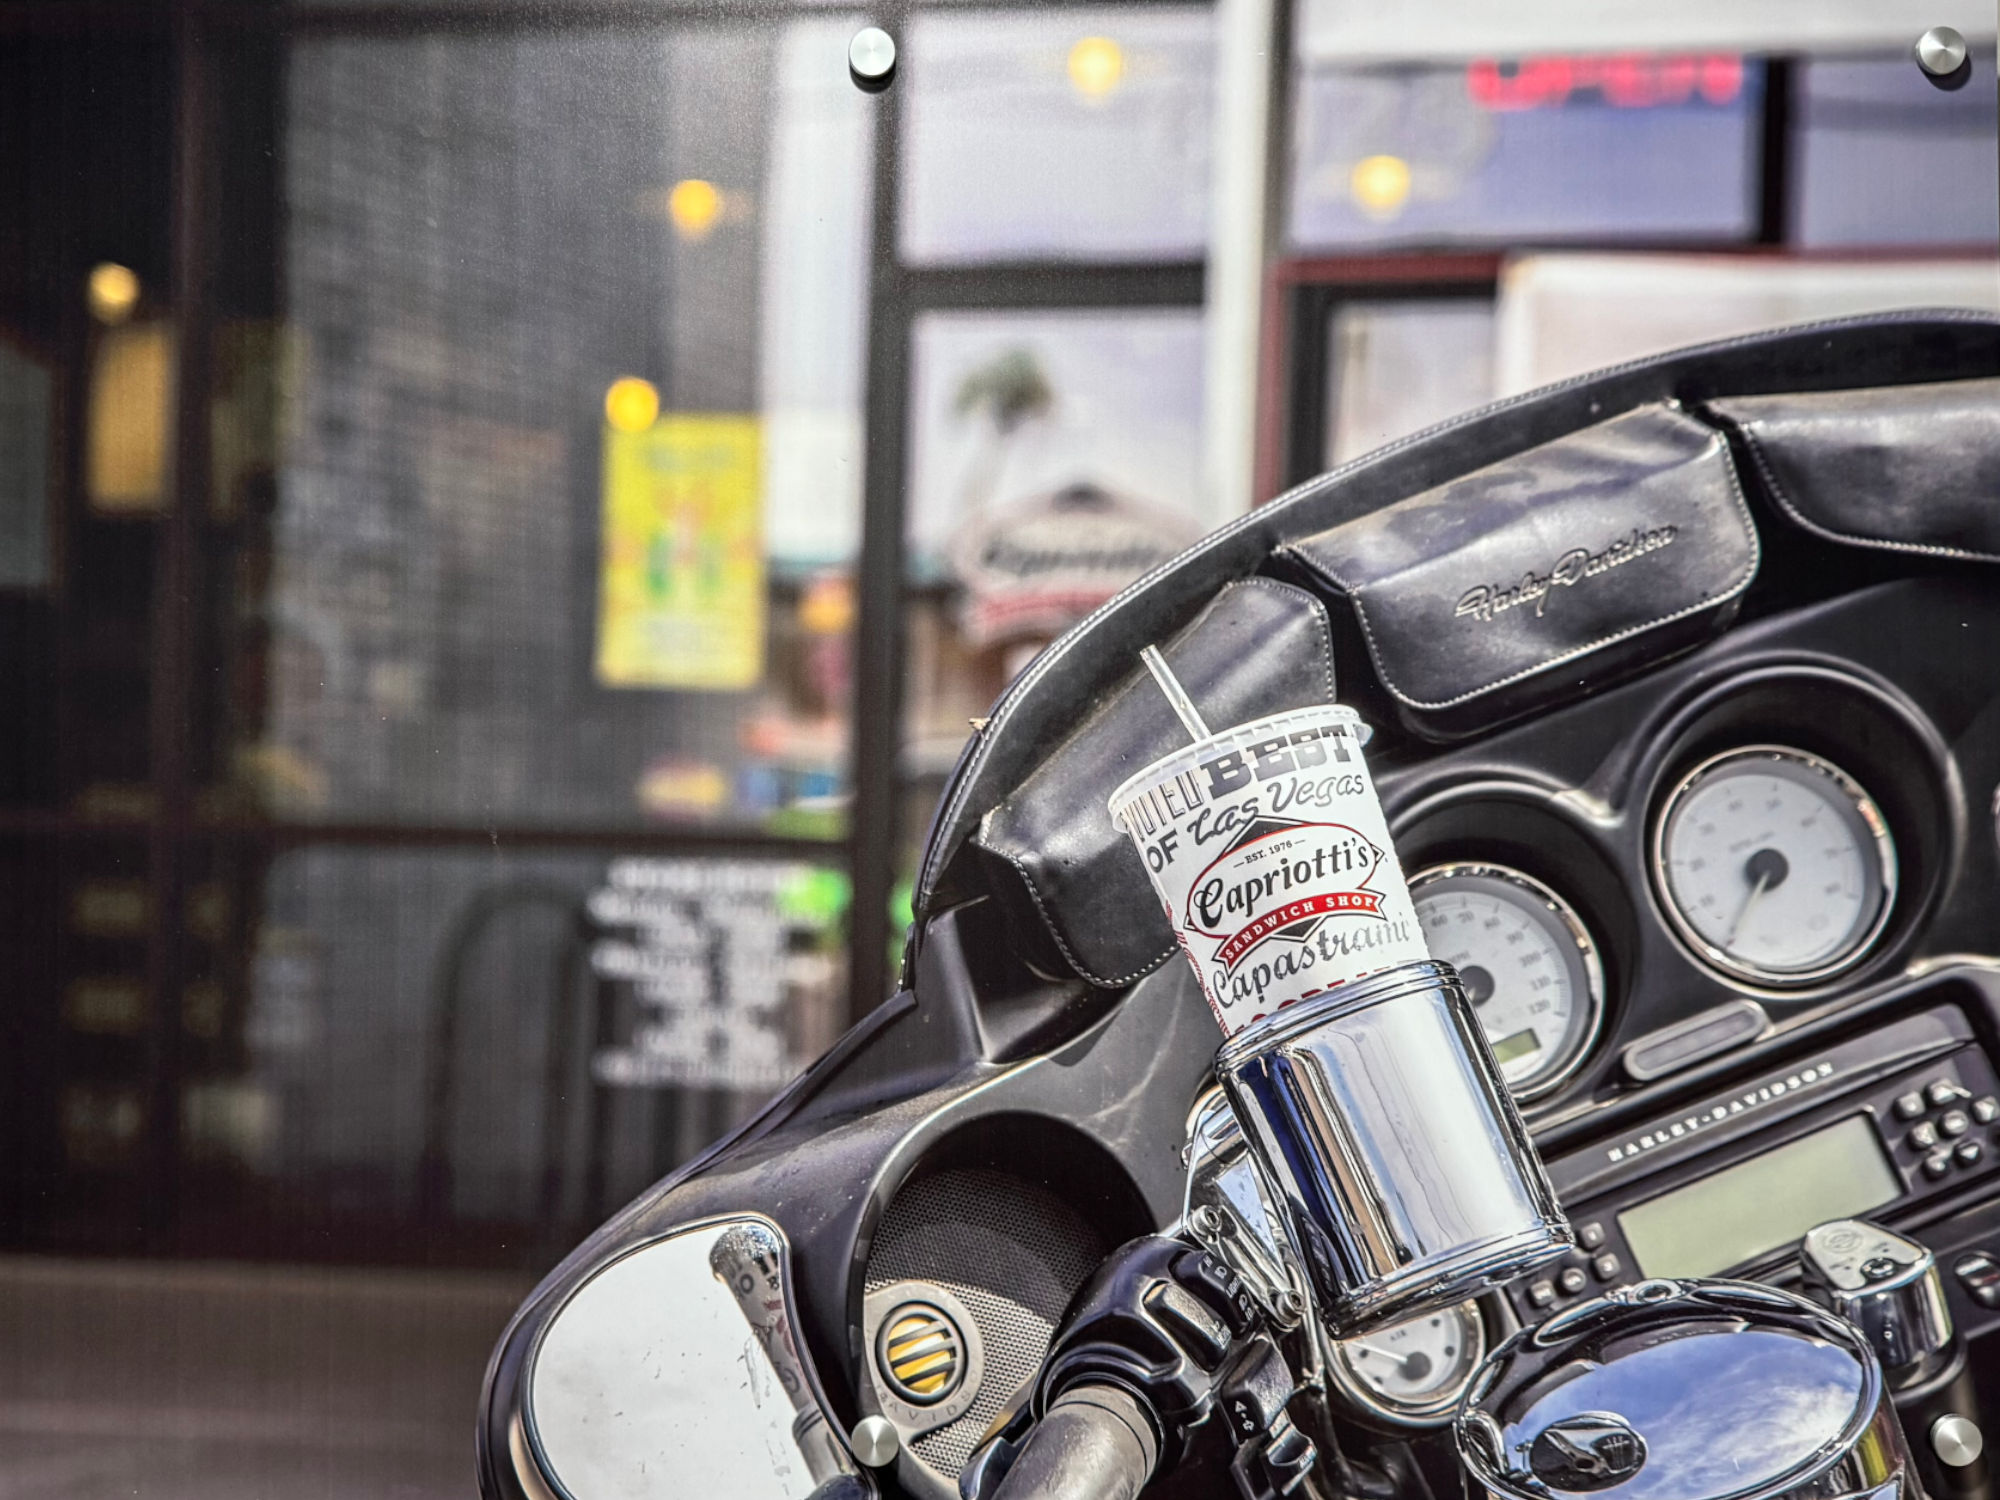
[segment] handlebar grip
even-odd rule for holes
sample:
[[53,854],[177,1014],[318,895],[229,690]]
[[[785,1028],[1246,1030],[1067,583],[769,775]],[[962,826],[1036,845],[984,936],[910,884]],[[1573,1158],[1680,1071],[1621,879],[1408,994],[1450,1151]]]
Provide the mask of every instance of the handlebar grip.
[[1116,1385],[1091,1383],[1074,1386],[1058,1397],[1032,1432],[1000,1484],[993,1500],[1134,1500],[1153,1474],[1160,1455],[1160,1441],[1151,1418],[1133,1394]]

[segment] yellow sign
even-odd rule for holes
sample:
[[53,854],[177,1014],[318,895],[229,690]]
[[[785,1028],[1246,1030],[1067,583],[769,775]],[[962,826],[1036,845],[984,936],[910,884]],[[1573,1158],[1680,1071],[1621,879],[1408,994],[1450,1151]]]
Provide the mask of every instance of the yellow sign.
[[740,689],[755,686],[763,674],[764,566],[760,522],[760,434],[757,419],[746,416],[667,415],[639,433],[605,429],[602,560],[596,670],[600,682],[613,687]]

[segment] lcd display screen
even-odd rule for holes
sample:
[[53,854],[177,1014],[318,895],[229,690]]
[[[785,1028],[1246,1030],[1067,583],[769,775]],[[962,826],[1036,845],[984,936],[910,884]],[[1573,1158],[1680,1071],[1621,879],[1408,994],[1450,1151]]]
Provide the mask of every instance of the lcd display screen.
[[1491,1043],[1495,1061],[1503,1065],[1519,1056],[1539,1051],[1540,1043],[1537,1033],[1532,1029],[1525,1029]]
[[1697,1277],[1713,1275],[1796,1239],[1820,1222],[1868,1211],[1898,1198],[1903,1186],[1866,1115],[1855,1116],[1617,1214],[1640,1270],[1649,1277]]

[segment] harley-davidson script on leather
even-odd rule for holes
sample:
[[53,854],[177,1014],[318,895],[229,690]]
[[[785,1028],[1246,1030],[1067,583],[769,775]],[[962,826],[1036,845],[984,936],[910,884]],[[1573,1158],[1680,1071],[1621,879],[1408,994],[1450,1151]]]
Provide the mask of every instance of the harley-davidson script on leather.
[[1460,596],[1453,615],[1489,621],[1497,614],[1531,604],[1537,617],[1543,614],[1551,590],[1574,586],[1673,543],[1679,530],[1671,524],[1649,529],[1641,525],[1596,553],[1586,547],[1573,548],[1561,555],[1545,575],[1530,569],[1514,585],[1479,583]]
[[1358,719],[1351,709],[1328,705],[1268,717],[1205,739],[1150,765],[1110,797],[1111,816],[1137,845],[1182,948],[1193,964],[1226,1036],[1285,1006],[1362,975],[1429,956],[1354,731]]

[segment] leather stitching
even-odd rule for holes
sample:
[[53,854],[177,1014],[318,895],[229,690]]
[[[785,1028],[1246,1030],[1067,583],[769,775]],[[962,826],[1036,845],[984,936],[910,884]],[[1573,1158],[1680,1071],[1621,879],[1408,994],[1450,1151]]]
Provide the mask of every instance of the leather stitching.
[[1720,593],[1670,613],[1631,625],[1448,699],[1433,701],[1415,699],[1400,690],[1390,676],[1363,601],[1354,587],[1306,550],[1303,543],[1290,544],[1280,550],[1298,559],[1342,590],[1355,612],[1376,670],[1385,688],[1401,705],[1420,710],[1442,710],[1460,705],[1633,636],[1718,607],[1739,596],[1753,580],[1761,562],[1760,540],[1725,440],[1711,429],[1706,448],[1720,453],[1731,496],[1749,541],[1749,558],[1743,574]]
[[1827,541],[1864,548],[1982,562],[2000,562],[2000,555],[1947,545],[1897,541],[1863,536],[1838,530],[1806,516],[1787,493],[1772,468],[1763,442],[1749,423],[1739,421],[1718,409],[1716,414],[1743,437],[1757,471],[1774,503],[1786,517],[1802,529]]
[[984,840],[982,819],[981,847],[998,854],[1015,868],[1028,892],[1045,928],[1052,936],[1064,958],[1080,977],[1101,987],[1114,988],[1133,982],[1156,969],[1175,951],[1176,944],[1170,942],[1164,950],[1127,975],[1109,978],[1100,976],[1082,961],[1071,947],[1043,899],[1034,880],[1021,859],[1011,852],[995,848]]

